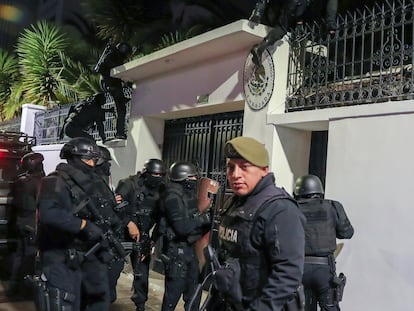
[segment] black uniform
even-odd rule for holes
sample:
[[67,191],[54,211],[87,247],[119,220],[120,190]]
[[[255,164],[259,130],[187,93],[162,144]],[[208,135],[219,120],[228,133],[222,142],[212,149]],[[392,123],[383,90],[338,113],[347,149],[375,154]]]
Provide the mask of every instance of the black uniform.
[[321,19],[323,15],[327,31],[331,32],[336,30],[336,19],[338,4],[338,0],[285,0],[281,1],[257,0],[256,10],[249,19],[253,20],[263,18],[263,23],[273,27],[261,43],[253,47],[252,52],[253,56],[253,60],[258,66],[261,62],[261,56],[266,48],[274,44],[279,40],[293,27],[300,22],[313,22]]
[[34,275],[34,266],[37,247],[35,241],[36,203],[37,193],[40,181],[44,174],[43,172],[34,172],[21,174],[14,183],[13,188],[13,206],[16,210],[17,216],[16,222],[18,239],[16,252],[14,257],[10,280],[9,294],[25,294],[29,293],[28,288],[23,288],[23,278],[27,275]]
[[[169,311],[174,310],[182,294],[186,310],[191,299],[196,290],[199,278],[199,271],[198,260],[195,253],[194,247],[194,243],[206,233],[210,228],[210,221],[205,214],[200,215],[198,211],[198,206],[195,188],[187,187],[188,181],[184,182],[171,182],[167,185],[166,189],[161,198],[161,211],[165,222],[166,228],[159,230],[164,231],[163,251],[166,256],[164,261],[165,267],[165,288],[162,306],[162,311]],[[197,310],[201,297],[197,297],[193,305],[192,310]]]
[[[100,61],[96,67],[96,71],[100,73],[102,77],[101,82],[102,87],[103,91],[109,92],[112,96],[114,100],[116,107],[117,116],[116,133],[116,137],[125,139],[126,105],[128,99],[124,96],[123,89],[123,83],[121,79],[111,77],[110,70],[115,67],[122,65],[126,60],[126,58],[129,56],[124,53],[122,53],[118,47],[108,46],[101,57]],[[120,43],[124,45],[126,43]]]
[[72,105],[65,120],[60,136],[61,140],[66,135],[71,138],[78,137],[85,137],[93,140],[93,137],[89,134],[89,130],[93,129],[96,125],[99,135],[104,143],[106,140],[106,136],[104,127],[105,115],[106,112],[114,112],[114,109],[106,109],[102,107],[106,101],[104,93],[100,93],[79,102],[79,103]]
[[[82,308],[101,311],[109,309],[107,270],[105,259],[105,250],[99,250],[87,258],[83,255],[97,242],[98,238],[87,235],[86,228],[80,232],[82,219],[89,217],[85,214],[80,217],[80,213],[85,213],[84,208],[80,209],[80,204],[85,198],[89,198],[97,206],[101,205],[97,198],[106,196],[96,186],[97,175],[93,173],[93,168],[86,165],[79,159],[74,159],[71,165],[62,163],[56,167],[56,171],[43,179],[41,184],[38,202],[39,214],[39,248],[41,256],[41,267],[42,273],[47,279],[47,286],[50,299],[53,303],[52,310],[81,310],[81,295],[82,297]],[[77,190],[78,187],[82,189],[83,193]]]
[[[156,242],[150,236],[150,231],[159,219],[159,209],[160,187],[162,187],[163,177],[158,177],[152,178],[150,174],[143,174],[139,173],[119,181],[115,192],[121,195],[124,201],[129,202],[124,219],[125,226],[130,221],[135,222],[140,232],[140,240],[137,245],[140,249],[133,249],[131,253],[131,261],[134,273],[133,288],[134,292],[131,298],[137,307],[137,310],[144,310],[144,305],[148,298],[148,288],[149,270],[151,258],[151,246]],[[128,234],[125,238],[128,241],[132,241]],[[141,256],[145,256],[145,260],[141,261]]]
[[220,244],[218,251],[221,263],[237,260],[240,265],[240,280],[231,279],[234,288],[238,283],[241,288],[241,307],[225,298],[223,293],[215,292],[208,310],[237,310],[278,311],[285,310],[286,304],[296,299],[295,294],[302,278],[304,255],[304,217],[300,212],[296,203],[284,190],[274,185],[274,174],[270,173],[262,178],[251,193],[242,197],[235,196],[228,200],[220,212],[219,240]]
[[307,220],[305,228],[305,235],[306,239],[305,248],[305,271],[303,277],[303,283],[305,288],[306,300],[306,311],[317,311],[317,301],[322,311],[340,311],[336,295],[337,287],[345,284],[338,284],[333,280],[342,281],[337,278],[334,258],[333,253],[336,248],[336,238],[341,239],[349,239],[353,236],[354,230],[340,202],[318,198],[303,198],[298,200],[300,208]]

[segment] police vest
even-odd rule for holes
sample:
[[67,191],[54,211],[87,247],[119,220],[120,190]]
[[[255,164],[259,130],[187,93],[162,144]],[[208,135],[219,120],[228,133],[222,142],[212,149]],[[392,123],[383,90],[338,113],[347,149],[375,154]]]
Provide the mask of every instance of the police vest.
[[299,202],[300,209],[306,217],[305,234],[306,241],[305,242],[305,255],[318,255],[332,253],[336,247],[336,222],[335,209],[332,202],[330,200],[318,199],[307,199]]
[[[293,200],[283,189],[277,189],[275,193],[273,189],[268,192],[262,191],[255,199],[250,205],[245,202],[239,202],[240,198],[234,197],[226,202],[223,209],[220,213],[219,239],[221,244],[219,250],[219,257],[221,261],[225,260],[230,257],[239,258],[241,269],[245,278],[241,280],[241,284],[245,299],[249,300],[256,296],[262,285],[259,280],[264,280],[270,271],[267,270],[270,265],[267,261],[266,255],[263,251],[264,247],[254,247],[251,242],[252,231],[255,230],[255,223],[259,216],[269,212],[274,213],[277,203],[283,199]],[[253,275],[254,285],[248,278]]]
[[136,218],[139,229],[146,233],[150,230],[153,225],[155,221],[154,217],[155,217],[154,213],[160,197],[158,189],[151,189],[145,186],[144,177],[140,174],[138,175],[129,177],[130,182],[133,190],[134,190],[134,209],[133,213]]
[[95,205],[99,210],[99,211],[104,218],[113,220],[114,224],[119,222],[113,210],[113,208],[116,204],[113,193],[101,178],[94,178],[78,170],[72,168],[68,165],[63,167],[52,173],[61,177],[69,187],[74,204],[75,205],[73,210],[74,214],[78,214],[83,218],[88,218],[95,222],[96,220],[81,203],[88,199],[92,200]]
[[162,211],[161,209],[162,217],[166,221],[162,221],[166,228],[160,228],[160,233],[164,235],[168,232],[174,235],[168,239],[170,240],[174,240],[177,242],[182,242],[187,241],[187,237],[178,237],[174,229],[170,224],[178,220],[186,220],[189,222],[182,222],[185,223],[190,223],[194,216],[198,214],[198,209],[197,198],[189,192],[184,190],[181,185],[175,183],[171,183],[166,189],[164,193],[164,198],[168,198],[169,194],[173,194],[177,196],[182,200],[183,204],[180,209],[174,216],[181,219],[166,219],[165,214],[165,208],[169,208],[162,205]]

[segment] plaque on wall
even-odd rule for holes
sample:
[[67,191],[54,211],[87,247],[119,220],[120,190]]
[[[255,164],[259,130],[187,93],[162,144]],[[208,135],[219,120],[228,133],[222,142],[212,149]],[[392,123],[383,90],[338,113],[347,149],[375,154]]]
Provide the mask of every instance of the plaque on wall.
[[267,48],[262,55],[262,63],[260,66],[256,66],[253,62],[251,53],[248,55],[245,63],[243,75],[243,85],[246,102],[252,110],[260,110],[266,106],[270,100],[273,92],[275,75],[274,65],[272,57]]

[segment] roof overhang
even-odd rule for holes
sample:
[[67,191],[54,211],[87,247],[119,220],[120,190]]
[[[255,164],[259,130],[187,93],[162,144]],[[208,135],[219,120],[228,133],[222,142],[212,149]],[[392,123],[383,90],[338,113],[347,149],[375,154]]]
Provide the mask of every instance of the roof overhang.
[[268,32],[269,28],[261,24],[255,25],[247,20],[240,20],[224,26],[199,35],[150,54],[126,63],[112,69],[111,75],[126,81],[136,82],[167,73],[178,69],[196,64],[212,59],[225,56],[241,50],[247,50],[262,40]]

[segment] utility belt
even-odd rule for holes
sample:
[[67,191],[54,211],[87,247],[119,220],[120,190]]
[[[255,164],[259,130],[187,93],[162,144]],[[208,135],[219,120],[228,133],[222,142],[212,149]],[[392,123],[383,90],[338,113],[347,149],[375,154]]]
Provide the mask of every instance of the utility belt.
[[41,258],[42,265],[46,265],[45,266],[57,263],[63,263],[67,265],[70,269],[75,270],[79,269],[84,259],[85,252],[74,249],[71,249],[55,251],[47,251],[43,254]]
[[329,265],[330,263],[330,261],[328,257],[309,256],[308,256],[305,256],[305,264],[310,264],[325,265]]

